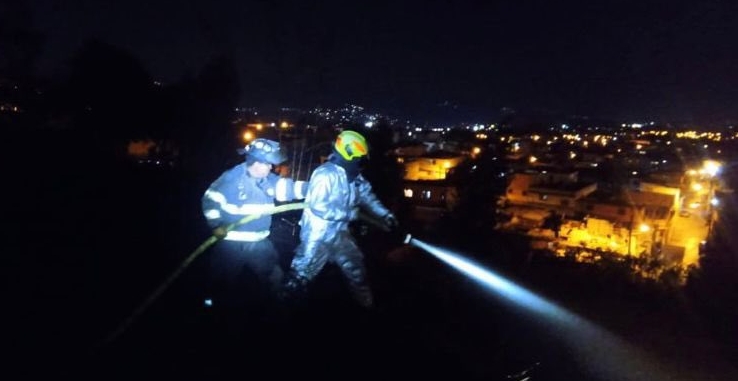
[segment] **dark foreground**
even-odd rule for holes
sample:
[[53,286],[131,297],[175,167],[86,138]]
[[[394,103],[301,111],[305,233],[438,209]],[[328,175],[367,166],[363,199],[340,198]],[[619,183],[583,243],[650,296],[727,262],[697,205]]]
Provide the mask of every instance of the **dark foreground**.
[[[736,312],[725,305],[736,296],[725,292],[735,286],[730,274],[708,286],[667,296],[627,285],[614,278],[593,277],[585,271],[535,258],[528,261],[515,245],[492,236],[465,236],[473,224],[422,232],[422,239],[464,251],[602,327],[640,350],[623,354],[592,336],[575,339],[570,333],[557,331],[548,321],[500,300],[476,283],[418,249],[405,247],[394,238],[372,229],[359,239],[369,262],[377,300],[375,311],[364,311],[353,305],[336,270],[327,267],[303,304],[289,310],[279,305],[271,312],[206,308],[197,296],[205,253],[194,261],[136,316],[132,314],[208,235],[199,212],[199,196],[209,180],[154,168],[87,166],[79,170],[73,159],[33,169],[15,168],[10,174],[18,191],[10,210],[14,229],[4,251],[4,368],[7,380],[45,378],[120,380],[149,379],[207,380],[222,379],[399,379],[578,380],[738,380],[735,330],[729,318]],[[274,238],[287,257],[295,242],[292,227],[295,215],[275,224]],[[122,324],[133,315],[130,326]],[[715,291],[716,298],[704,296]],[[111,335],[124,325],[119,335]]]

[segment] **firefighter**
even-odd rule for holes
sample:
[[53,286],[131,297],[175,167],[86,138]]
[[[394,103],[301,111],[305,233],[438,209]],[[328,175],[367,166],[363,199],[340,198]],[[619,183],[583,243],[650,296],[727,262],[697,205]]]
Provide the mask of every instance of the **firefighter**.
[[368,283],[366,267],[363,254],[349,231],[349,223],[357,219],[360,207],[383,220],[388,226],[395,227],[398,223],[393,213],[379,201],[372,189],[371,185],[361,174],[362,165],[368,158],[369,148],[365,138],[355,131],[345,130],[338,135],[333,144],[333,150],[326,162],[317,167],[311,175],[305,201],[307,205],[300,220],[300,243],[297,248],[285,281],[282,297],[293,299],[304,293],[308,283],[317,276],[328,262],[336,264],[348,282],[352,296],[361,306],[369,308],[373,306],[373,294]]
[[[274,207],[275,201],[285,202],[303,199],[307,189],[306,182],[293,180],[279,176],[272,171],[273,167],[287,160],[277,141],[258,138],[237,152],[245,156],[245,161],[227,170],[211,184],[202,197],[202,211],[214,235],[220,239],[216,244],[210,260],[209,288],[205,303],[209,305],[220,303],[229,306],[238,306],[250,301],[270,299],[282,284],[283,272],[276,247],[269,238],[272,216],[265,215],[227,231],[225,227],[240,220],[245,216],[259,213]],[[254,284],[257,291],[252,292]]]

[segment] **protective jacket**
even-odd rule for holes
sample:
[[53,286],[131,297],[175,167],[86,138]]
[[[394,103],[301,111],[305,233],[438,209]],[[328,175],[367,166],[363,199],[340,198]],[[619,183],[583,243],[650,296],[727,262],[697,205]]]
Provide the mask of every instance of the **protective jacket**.
[[[246,164],[242,163],[226,171],[209,186],[202,198],[202,209],[208,224],[212,229],[237,222],[247,215],[260,213],[268,210],[274,206],[275,201],[285,202],[304,198],[307,188],[307,183],[303,181],[294,181],[288,178],[283,178],[271,172],[267,178],[257,179],[249,176]],[[254,242],[269,237],[272,215],[265,215],[259,218],[238,226],[231,230],[224,239],[232,241]]]
[[349,231],[349,223],[358,218],[359,207],[379,217],[387,216],[389,211],[376,197],[369,182],[360,173],[350,182],[344,168],[329,160],[317,168],[311,176],[305,200],[307,206],[304,210],[300,222],[301,229],[300,234],[301,242],[297,249],[291,268],[293,275],[306,282],[315,277],[329,260],[337,264],[348,281],[355,298],[364,306],[372,306],[372,295],[367,283],[365,267],[362,254]]

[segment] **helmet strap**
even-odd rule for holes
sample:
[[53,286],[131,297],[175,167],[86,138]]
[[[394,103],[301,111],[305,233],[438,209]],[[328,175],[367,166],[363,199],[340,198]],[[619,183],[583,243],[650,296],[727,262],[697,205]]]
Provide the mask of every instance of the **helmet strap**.
[[247,167],[249,167],[253,165],[253,164],[257,162],[257,160],[249,155],[247,154],[245,159],[245,163]]
[[337,165],[343,168],[346,172],[349,182],[352,182],[360,174],[361,170],[361,160],[358,159],[349,161],[345,160],[340,154],[336,153],[330,155],[328,160]]

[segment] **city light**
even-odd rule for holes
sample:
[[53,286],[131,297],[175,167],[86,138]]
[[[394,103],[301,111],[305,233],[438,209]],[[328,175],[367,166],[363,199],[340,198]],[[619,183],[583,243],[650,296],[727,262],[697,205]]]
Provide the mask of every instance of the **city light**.
[[703,169],[705,173],[711,177],[713,177],[717,175],[721,170],[722,166],[720,162],[713,160],[706,160],[704,161],[703,162]]

